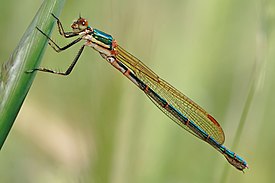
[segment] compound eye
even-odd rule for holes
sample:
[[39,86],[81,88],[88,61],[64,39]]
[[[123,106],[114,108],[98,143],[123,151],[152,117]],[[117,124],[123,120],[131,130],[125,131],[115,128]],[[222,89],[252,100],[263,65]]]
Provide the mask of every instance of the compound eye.
[[81,28],[82,30],[87,28],[88,26],[88,21],[86,19],[82,18],[81,17],[78,21],[79,26],[80,30]]

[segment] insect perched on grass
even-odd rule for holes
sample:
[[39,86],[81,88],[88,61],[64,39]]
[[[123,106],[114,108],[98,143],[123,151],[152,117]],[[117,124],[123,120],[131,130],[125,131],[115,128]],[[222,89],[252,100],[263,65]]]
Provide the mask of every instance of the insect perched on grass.
[[59,33],[66,38],[79,37],[64,47],[60,47],[47,35],[43,31],[37,27],[38,30],[49,40],[49,44],[56,52],[60,52],[69,48],[79,42],[83,40],[84,42],[73,61],[65,72],[59,72],[45,68],[37,68],[27,71],[28,72],[41,71],[61,75],[69,75],[76,64],[81,54],[86,46],[91,47],[99,53],[103,58],[124,75],[146,94],[157,107],[164,113],[180,126],[200,139],[208,143],[222,154],[223,154],[230,164],[242,171],[248,167],[246,161],[239,156],[222,145],[225,139],[224,133],[221,127],[217,121],[201,107],[179,91],[157,75],[141,61],[118,45],[111,35],[105,33],[88,25],[88,21],[84,18],[80,17],[71,24],[72,32],[65,32],[59,19],[53,14],[52,15],[57,22]]

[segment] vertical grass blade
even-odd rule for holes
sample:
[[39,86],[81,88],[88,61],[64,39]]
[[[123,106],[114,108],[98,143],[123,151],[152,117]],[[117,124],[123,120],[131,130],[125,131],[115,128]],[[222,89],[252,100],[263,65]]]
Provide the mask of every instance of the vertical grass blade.
[[37,67],[40,63],[43,54],[47,44],[47,40],[36,30],[36,25],[42,29],[47,33],[50,34],[52,29],[55,22],[50,13],[55,13],[53,14],[59,15],[64,4],[65,0],[45,0],[34,17],[31,23],[22,37],[19,43],[11,55],[8,61],[4,63],[0,69],[0,149],[3,145],[14,122],[23,102],[29,90],[35,76],[35,73],[32,74],[26,73],[26,71]]
[[[266,22],[265,7],[266,5],[262,2],[264,1],[259,1],[259,12],[258,27],[259,25],[258,32],[259,39],[257,42],[257,54],[255,60],[254,68],[251,75],[250,79],[250,83],[247,95],[242,113],[233,143],[232,148],[234,151],[238,147],[244,127],[248,117],[248,113],[249,113],[252,106],[255,95],[258,91],[260,87],[262,78],[265,74],[266,70],[267,60],[265,57],[266,53],[267,38],[266,27],[267,27]],[[229,177],[229,170],[228,166],[226,166],[223,171],[222,173],[220,182],[229,182],[228,175]],[[249,161],[248,164],[249,166]]]

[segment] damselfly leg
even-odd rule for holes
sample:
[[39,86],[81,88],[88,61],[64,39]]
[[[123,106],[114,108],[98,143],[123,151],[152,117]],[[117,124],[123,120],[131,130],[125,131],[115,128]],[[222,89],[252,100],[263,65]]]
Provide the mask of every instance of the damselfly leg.
[[[36,71],[46,72],[61,75],[66,76],[70,74],[77,62],[84,49],[85,45],[82,45],[82,46],[78,52],[72,63],[70,65],[65,72],[61,72],[53,70],[46,68],[37,68],[27,71],[29,73]],[[61,47],[56,43],[44,32],[39,28],[37,27],[35,28],[47,38],[49,42],[47,43],[58,53],[69,48],[77,43],[83,39],[80,37],[63,47]],[[78,34],[80,33],[70,32],[64,32],[64,30],[61,22],[53,13],[52,16],[56,19],[60,35],[61,35],[66,38],[69,38],[80,35]]]
[[66,76],[70,74],[77,62],[80,56],[84,49],[85,45],[82,45],[82,46],[78,52],[72,63],[70,65],[65,72],[63,72],[52,70],[47,68],[43,68],[43,67],[38,68],[28,71],[30,73],[36,71],[46,72],[50,73],[55,74]]
[[76,39],[70,43],[63,47],[61,47],[56,43],[45,33],[40,29],[37,27],[35,28],[41,33],[49,40],[48,44],[57,52],[60,52],[69,48],[75,44],[82,40],[82,38],[80,37]]
[[70,38],[78,35],[78,33],[72,32],[65,32],[63,28],[62,24],[58,17],[56,17],[52,12],[51,15],[55,18],[57,22],[58,28],[60,35],[64,36],[66,38]]

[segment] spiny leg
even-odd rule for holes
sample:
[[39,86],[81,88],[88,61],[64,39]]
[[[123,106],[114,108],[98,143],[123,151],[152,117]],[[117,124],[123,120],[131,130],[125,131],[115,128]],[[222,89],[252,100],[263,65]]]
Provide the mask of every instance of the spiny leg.
[[81,45],[83,46],[81,47],[73,61],[65,72],[61,72],[52,70],[51,69],[43,68],[37,68],[32,70],[26,71],[29,73],[33,73],[31,72],[38,71],[45,72],[61,75],[66,76],[70,74],[77,62],[84,49],[85,45]]
[[68,48],[72,46],[82,40],[82,38],[80,37],[76,39],[67,45],[63,47],[58,46],[51,38],[40,29],[37,27],[36,27],[38,31],[42,33],[49,41],[48,43],[56,52],[60,52],[67,49]]
[[62,24],[58,17],[56,17],[52,12],[51,15],[55,18],[57,22],[58,28],[60,35],[64,36],[66,38],[70,38],[78,35],[78,33],[72,32],[65,32],[63,28]]

